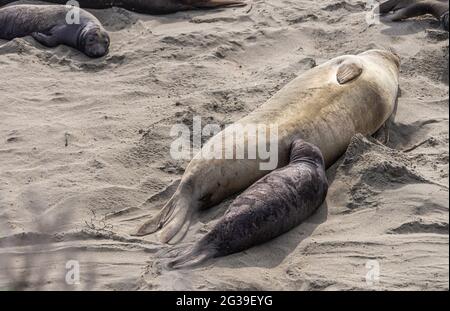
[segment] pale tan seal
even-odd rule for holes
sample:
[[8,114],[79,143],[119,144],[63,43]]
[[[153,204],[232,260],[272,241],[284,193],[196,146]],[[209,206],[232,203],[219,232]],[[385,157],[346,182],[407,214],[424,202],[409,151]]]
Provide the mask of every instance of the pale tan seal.
[[[286,166],[289,161],[293,141],[300,139],[319,147],[327,167],[334,163],[344,152],[355,134],[372,135],[384,125],[386,129],[395,116],[399,84],[399,57],[390,51],[378,50],[371,50],[355,56],[347,55],[333,59],[304,73],[285,86],[267,102],[249,115],[235,123],[239,125],[258,124],[276,124],[278,128],[278,168]],[[202,149],[203,153],[199,153],[189,164],[175,193],[158,215],[139,228],[136,235],[146,235],[162,229],[160,237],[163,242],[177,242],[183,237],[189,227],[192,215],[198,210],[216,205],[226,198],[247,188],[270,171],[260,170],[263,159],[235,159],[229,160],[205,159],[212,146],[222,144],[222,137],[234,134],[229,127],[209,141]],[[241,149],[242,145],[234,145],[236,152]],[[249,143],[253,141],[245,134],[245,141]],[[253,146],[246,145],[247,150]]]

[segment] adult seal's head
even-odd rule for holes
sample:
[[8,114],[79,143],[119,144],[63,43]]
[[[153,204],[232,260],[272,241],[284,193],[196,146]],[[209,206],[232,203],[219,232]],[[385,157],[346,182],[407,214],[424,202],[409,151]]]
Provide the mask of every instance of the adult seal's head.
[[81,30],[78,39],[78,46],[79,50],[83,51],[86,55],[93,58],[97,58],[102,57],[108,54],[109,50],[110,43],[110,39],[108,34],[103,28],[98,25],[94,23],[87,23]]

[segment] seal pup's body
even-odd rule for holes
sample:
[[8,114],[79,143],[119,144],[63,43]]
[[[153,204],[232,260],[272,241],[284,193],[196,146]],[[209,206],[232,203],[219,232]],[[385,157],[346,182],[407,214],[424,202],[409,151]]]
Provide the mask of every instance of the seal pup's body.
[[[156,15],[163,14],[167,14],[181,11],[201,9],[210,9],[222,7],[242,6],[246,4],[241,1],[233,0],[77,0],[81,8],[98,9],[104,9],[114,7],[119,7],[139,13]],[[45,0],[48,2],[60,4],[66,4],[68,0]]]
[[297,140],[292,143],[289,164],[268,174],[254,184],[235,199],[222,219],[198,242],[189,250],[168,264],[169,268],[179,268],[198,264],[209,258],[229,255],[244,250],[272,239],[288,231],[297,226],[315,212],[318,207],[322,204],[326,197],[328,186],[325,170],[325,165],[320,150],[316,147],[301,140]]
[[[277,169],[289,164],[289,157],[292,143],[298,139],[302,139],[318,147],[322,153],[326,168],[335,162],[345,151],[353,136],[357,133],[372,135],[383,126],[392,122],[395,113],[399,84],[399,58],[389,51],[373,50],[355,56],[349,55],[336,58],[310,70],[296,78],[277,93],[266,103],[246,117],[234,123],[239,125],[260,124],[266,125],[275,124],[278,128],[278,139],[274,142],[278,147],[278,158]],[[146,235],[162,229],[160,237],[162,241],[174,243],[180,240],[189,227],[192,214],[197,210],[217,205],[231,195],[244,190],[269,172],[259,169],[264,160],[258,157],[254,159],[212,159],[208,154],[212,146],[222,144],[222,138],[235,134],[230,126],[214,137],[203,147],[201,152],[190,162],[175,193],[158,215],[139,228],[136,235]],[[243,134],[244,147],[238,144],[233,145],[235,150],[252,148],[258,150],[259,146],[251,146],[256,140],[250,140],[247,132]],[[265,146],[267,151],[271,146]]]
[[70,8],[62,5],[14,5],[0,8],[0,39],[9,40],[30,35],[40,43],[48,47],[55,47],[62,44],[72,47],[79,50],[90,57],[101,57],[107,54],[109,49],[110,39],[108,34],[104,29],[98,19],[91,14],[79,8],[80,24],[68,24],[66,18],[71,13]]
[[449,5],[448,1],[424,0],[388,0],[388,1],[381,3],[379,7],[379,14],[386,14],[390,12],[394,12],[394,14],[389,18],[393,21],[398,21],[427,14],[431,14],[432,15],[441,22],[443,28],[448,31],[449,29]]

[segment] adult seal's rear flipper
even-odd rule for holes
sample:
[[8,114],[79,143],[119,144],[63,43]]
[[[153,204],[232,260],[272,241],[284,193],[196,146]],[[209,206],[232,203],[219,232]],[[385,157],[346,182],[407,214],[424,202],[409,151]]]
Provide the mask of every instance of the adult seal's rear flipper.
[[321,152],[317,147],[302,140],[296,140],[291,144],[290,162],[287,166],[272,172],[255,183],[235,199],[222,219],[197,243],[178,257],[168,263],[168,267],[174,269],[192,266],[199,264],[210,258],[229,255],[268,241],[294,228],[314,213],[324,201],[327,193],[328,186],[325,171],[325,165]]
[[55,34],[49,33],[35,32],[31,34],[32,37],[41,44],[47,47],[51,48],[55,47],[59,45],[59,39]]

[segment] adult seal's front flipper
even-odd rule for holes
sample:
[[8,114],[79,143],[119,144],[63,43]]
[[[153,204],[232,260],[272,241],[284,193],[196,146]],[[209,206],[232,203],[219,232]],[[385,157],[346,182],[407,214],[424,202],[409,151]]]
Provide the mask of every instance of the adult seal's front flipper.
[[324,161],[320,151],[317,147],[302,140],[296,140],[291,144],[290,163],[286,166],[274,171],[262,178],[235,199],[222,219],[201,240],[179,257],[169,262],[168,267],[174,269],[197,265],[210,258],[223,256],[238,252],[268,241],[288,231],[297,226],[314,213],[325,200],[328,187]]

